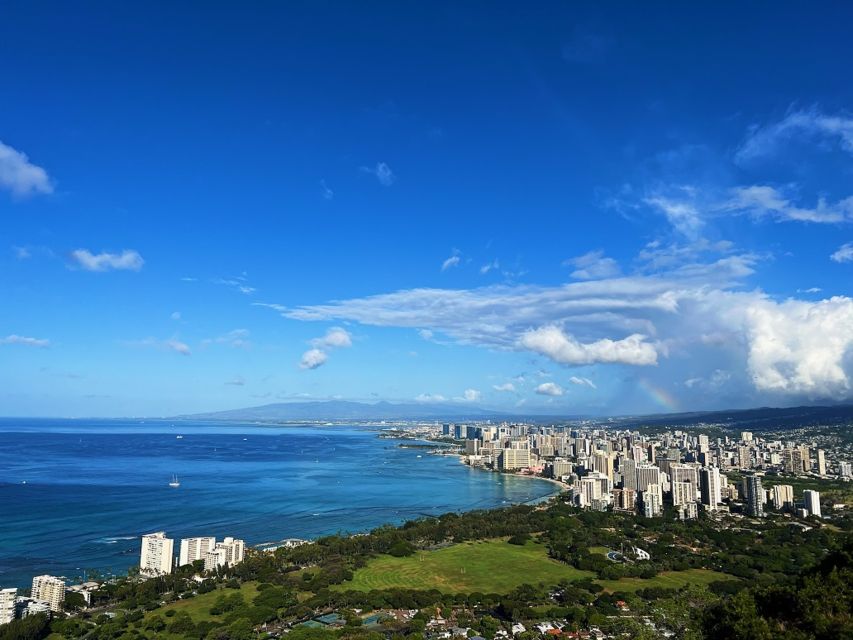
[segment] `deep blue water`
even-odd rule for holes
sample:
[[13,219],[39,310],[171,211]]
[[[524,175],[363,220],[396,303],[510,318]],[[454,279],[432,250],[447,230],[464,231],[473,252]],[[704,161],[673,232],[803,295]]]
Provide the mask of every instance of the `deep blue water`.
[[[421,516],[535,500],[554,492],[548,482],[489,473],[468,468],[456,459],[398,447],[399,441],[378,438],[375,430],[357,427],[275,427],[168,421],[0,419],[0,587],[29,585],[32,576],[46,573],[74,578],[93,568],[105,573],[121,573],[138,562],[139,535],[164,529],[171,538],[204,535],[239,537],[254,545],[290,537],[308,538],[336,532],[356,532]],[[182,485],[176,489],[167,486],[172,474],[177,474]]]

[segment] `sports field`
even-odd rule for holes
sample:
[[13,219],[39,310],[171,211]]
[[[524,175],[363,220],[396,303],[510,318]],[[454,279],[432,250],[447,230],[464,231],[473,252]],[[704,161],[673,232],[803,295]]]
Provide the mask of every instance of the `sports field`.
[[575,580],[593,576],[590,572],[581,571],[548,558],[546,546],[529,541],[525,546],[511,545],[502,539],[464,543],[433,551],[419,552],[412,556],[401,558],[382,556],[370,561],[367,566],[357,571],[352,580],[335,588],[364,591],[400,588],[415,589],[438,589],[444,592],[460,592],[505,593],[522,584],[555,584],[563,580]]
[[679,589],[690,584],[705,585],[718,581],[733,580],[738,579],[727,574],[705,569],[689,569],[682,571],[665,571],[652,578],[622,578],[618,580],[596,580],[597,583],[604,587],[606,591],[614,592],[618,591],[631,592],[642,589],[656,587],[670,589]]

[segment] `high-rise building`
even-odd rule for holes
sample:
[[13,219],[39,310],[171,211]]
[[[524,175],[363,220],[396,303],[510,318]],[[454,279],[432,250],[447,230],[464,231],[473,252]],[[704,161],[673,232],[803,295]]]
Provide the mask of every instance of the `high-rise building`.
[[196,537],[192,538],[185,538],[181,540],[179,559],[179,566],[187,565],[197,560],[203,560],[208,552],[214,549],[216,542],[214,537]]
[[822,449],[817,449],[816,454],[816,459],[817,473],[822,476],[826,474],[827,469],[826,468],[825,451]]
[[4,588],[0,590],[0,625],[8,623],[15,619],[17,594],[17,588]]
[[745,432],[741,432],[741,441],[746,443],[754,441],[753,440],[753,436],[752,432],[744,431]]
[[527,468],[531,466],[530,450],[526,448],[505,448],[500,450],[498,461],[498,468],[502,471]]
[[841,477],[849,478],[853,476],[853,465],[849,462],[839,462],[839,473]]
[[674,481],[671,488],[673,504],[675,506],[679,506],[695,502],[696,500],[696,488],[694,483],[683,481]]
[[748,475],[744,477],[743,485],[744,494],[747,502],[747,512],[750,516],[757,517],[764,517],[764,492],[760,477],[755,475]]
[[803,492],[804,502],[804,507],[809,516],[813,516],[822,517],[820,501],[820,495],[818,491],[810,490],[806,490]]
[[205,571],[210,571],[220,566],[233,566],[243,561],[245,554],[245,544],[243,540],[227,537],[220,543],[216,543],[215,548],[207,553],[204,558],[205,562],[204,567]]
[[794,504],[794,496],[793,487],[790,485],[776,485],[771,488],[771,498],[774,508],[779,509],[791,508]]
[[721,501],[721,481],[718,467],[707,467],[700,470],[701,503],[705,506],[707,510],[714,511],[718,509],[718,505]]
[[637,475],[637,482],[636,489],[641,492],[646,491],[649,484],[650,485],[660,485],[661,481],[661,475],[659,467],[652,464],[645,464],[638,464],[636,469]]
[[165,532],[160,531],[142,536],[140,560],[140,574],[147,576],[157,576],[171,573],[173,564],[174,540],[166,537]]
[[61,612],[65,598],[65,582],[60,578],[48,575],[41,575],[33,578],[31,596],[35,600],[46,603],[48,605],[51,612]]
[[649,484],[641,494],[642,512],[645,517],[654,517],[659,515],[663,512],[662,490],[660,485],[656,484]]

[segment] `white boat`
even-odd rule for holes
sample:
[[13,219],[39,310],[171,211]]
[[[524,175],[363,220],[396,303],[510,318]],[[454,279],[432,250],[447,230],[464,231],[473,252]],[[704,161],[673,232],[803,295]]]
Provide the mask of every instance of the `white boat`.
[[177,434],[176,439],[183,439],[184,436],[182,435],[178,435]]
[[172,479],[169,483],[169,487],[176,488],[180,487],[180,483],[178,479],[177,475],[173,475]]

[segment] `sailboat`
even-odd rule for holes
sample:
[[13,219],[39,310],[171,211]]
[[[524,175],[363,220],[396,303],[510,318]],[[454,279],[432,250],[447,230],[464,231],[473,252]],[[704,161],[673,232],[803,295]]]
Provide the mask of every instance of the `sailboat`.
[[177,475],[173,475],[172,479],[169,483],[169,487],[175,488],[180,487],[180,483],[178,479]]

